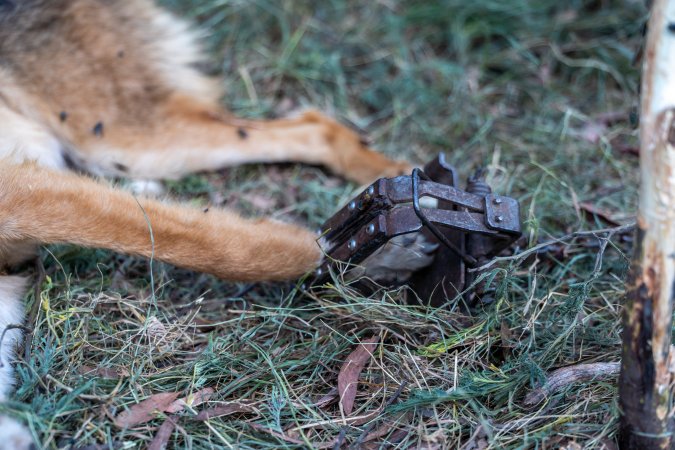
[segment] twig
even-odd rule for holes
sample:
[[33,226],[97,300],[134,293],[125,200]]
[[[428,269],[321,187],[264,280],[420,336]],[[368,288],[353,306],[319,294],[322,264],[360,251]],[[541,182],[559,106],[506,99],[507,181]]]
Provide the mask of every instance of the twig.
[[590,381],[596,379],[601,379],[615,377],[618,375],[620,368],[620,362],[612,362],[610,363],[600,363],[582,364],[561,368],[554,371],[548,376],[544,385],[528,393],[524,400],[525,405],[532,406],[537,404],[561,388],[576,382]]
[[635,226],[635,222],[617,227],[586,231],[579,231],[539,244],[524,251],[516,255],[501,257],[496,257],[487,263],[479,267],[468,269],[471,272],[477,272],[485,270],[500,262],[507,261],[520,260],[542,249],[554,244],[564,243],[569,240],[577,237],[586,236],[597,236],[599,234],[606,234],[606,239],[615,234],[633,230]]

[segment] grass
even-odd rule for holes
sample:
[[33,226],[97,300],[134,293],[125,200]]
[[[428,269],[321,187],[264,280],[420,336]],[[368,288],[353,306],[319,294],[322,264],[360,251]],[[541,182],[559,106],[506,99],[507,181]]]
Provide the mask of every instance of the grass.
[[[322,296],[303,296],[293,284],[245,285],[228,283],[163,264],[104,252],[55,245],[41,252],[48,277],[28,303],[40,302],[30,358],[17,364],[19,387],[11,403],[1,406],[27,423],[47,448],[142,448],[149,444],[165,416],[124,431],[114,426],[113,416],[154,393],[216,389],[208,407],[227,402],[247,402],[253,411],[202,421],[193,420],[195,412],[185,410],[169,441],[172,448],[332,448],[336,441],[345,448],[614,448],[618,412],[616,379],[604,379],[570,385],[536,407],[525,407],[522,398],[555,368],[588,362],[617,361],[620,353],[619,312],[631,244],[629,234],[578,235],[527,258],[501,262],[493,268],[496,301],[468,315],[451,302],[439,309],[405,305],[402,290],[381,291],[365,298],[339,282]],[[372,1],[165,0],[163,4],[201,24],[214,64],[209,70],[223,75],[227,95],[222,101],[240,116],[269,117],[312,104],[367,132],[378,150],[421,163],[444,150],[463,175],[478,166],[487,166],[494,189],[520,199],[528,246],[579,231],[607,228],[604,217],[586,213],[584,203],[602,209],[616,223],[630,223],[636,208],[637,159],[629,150],[637,145],[635,117],[639,72],[632,60],[639,49],[646,12],[639,1],[476,0]],[[316,168],[287,165],[242,167],[192,177],[169,185],[172,194],[191,203],[232,206],[247,215],[271,215],[317,227],[353,194],[355,187]],[[357,342],[378,334],[381,343],[360,378],[355,415],[383,410],[361,425],[345,421],[333,396],[339,369]],[[604,124],[597,118],[609,112],[616,116]],[[376,430],[381,437],[367,439]]]

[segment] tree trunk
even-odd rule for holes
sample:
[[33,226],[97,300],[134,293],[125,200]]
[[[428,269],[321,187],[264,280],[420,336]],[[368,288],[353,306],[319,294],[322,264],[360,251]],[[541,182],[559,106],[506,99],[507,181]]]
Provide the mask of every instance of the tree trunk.
[[619,383],[620,406],[622,411],[619,439],[620,449],[675,449],[675,437],[670,436],[675,430],[671,405],[673,398],[671,390],[670,351],[675,271],[675,0],[654,0],[649,24],[643,71],[640,125],[640,166],[641,182],[635,248],[628,284],[623,319],[623,341],[621,373]]

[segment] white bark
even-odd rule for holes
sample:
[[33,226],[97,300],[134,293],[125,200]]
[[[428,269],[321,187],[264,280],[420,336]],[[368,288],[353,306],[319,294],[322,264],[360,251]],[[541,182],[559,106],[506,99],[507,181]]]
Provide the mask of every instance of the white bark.
[[620,402],[622,413],[620,444],[622,449],[645,448],[673,448],[673,420],[670,406],[672,399],[669,354],[671,340],[673,289],[675,278],[675,0],[654,0],[649,26],[643,71],[640,125],[640,167],[641,183],[639,193],[638,234],[624,312],[623,354],[620,383]]

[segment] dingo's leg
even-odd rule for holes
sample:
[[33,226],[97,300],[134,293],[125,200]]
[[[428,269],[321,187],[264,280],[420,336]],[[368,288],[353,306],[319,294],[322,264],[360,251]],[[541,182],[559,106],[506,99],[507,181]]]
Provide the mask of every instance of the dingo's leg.
[[245,163],[264,162],[300,162],[325,166],[334,172],[360,183],[368,183],[381,176],[395,176],[410,171],[409,163],[392,161],[383,155],[369,149],[355,132],[317,112],[307,112],[296,118],[271,121],[247,121],[228,117],[220,112],[200,108],[188,102],[169,102],[158,120],[140,127],[132,125],[105,124],[99,136],[88,136],[76,145],[84,159],[84,165],[94,172],[147,179],[178,178],[192,172],[216,169]]
[[213,274],[225,279],[247,281],[282,280],[297,277],[317,266],[322,255],[314,233],[299,227],[266,219],[246,220],[231,212],[213,209],[203,210],[164,203],[144,198],[136,198],[127,192],[119,191],[82,176],[44,169],[32,164],[13,164],[2,161],[3,169],[0,174],[0,255],[3,255],[3,246],[18,242],[53,243],[61,242],[114,250],[124,253],[153,257],[179,266]]

